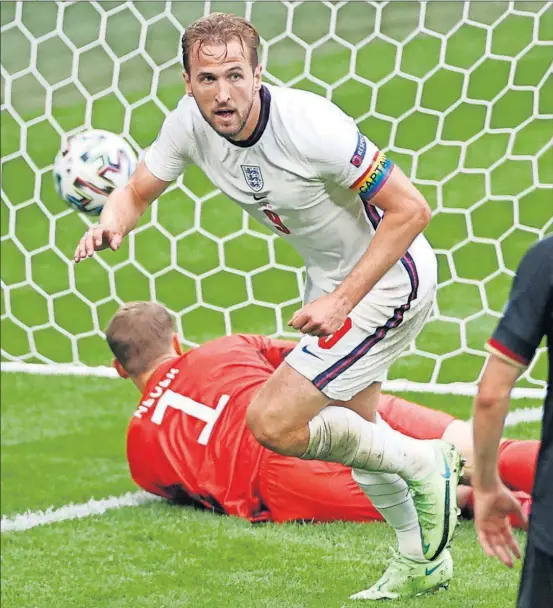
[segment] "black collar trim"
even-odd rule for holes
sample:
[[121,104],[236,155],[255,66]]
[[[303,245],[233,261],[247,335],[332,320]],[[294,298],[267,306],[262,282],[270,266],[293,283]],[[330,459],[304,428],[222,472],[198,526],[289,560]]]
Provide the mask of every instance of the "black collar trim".
[[245,140],[235,140],[228,138],[224,138],[237,147],[246,148],[255,145],[261,138],[267,126],[269,118],[271,101],[271,96],[269,90],[263,85],[260,90],[260,99],[261,103],[260,114],[256,127],[250,136]]

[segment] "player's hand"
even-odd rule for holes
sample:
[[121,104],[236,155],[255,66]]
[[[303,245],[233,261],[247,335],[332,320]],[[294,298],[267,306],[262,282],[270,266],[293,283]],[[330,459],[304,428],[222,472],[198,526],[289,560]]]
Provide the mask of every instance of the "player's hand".
[[295,312],[288,324],[303,333],[319,337],[323,337],[332,334],[342,327],[348,315],[351,311],[351,307],[345,299],[332,293],[327,295],[324,295],[305,305],[299,310]]
[[77,263],[93,255],[95,251],[103,250],[108,247],[114,251],[118,249],[122,243],[123,237],[122,231],[118,228],[105,224],[99,224],[90,227],[79,242],[74,254],[74,262]]
[[527,517],[516,497],[503,484],[499,483],[492,491],[474,490],[475,524],[479,541],[485,553],[491,557],[496,557],[509,568],[513,567],[513,556],[520,559],[521,555],[519,547],[514,537],[509,519],[509,515],[513,514],[520,518],[524,528],[527,529]]

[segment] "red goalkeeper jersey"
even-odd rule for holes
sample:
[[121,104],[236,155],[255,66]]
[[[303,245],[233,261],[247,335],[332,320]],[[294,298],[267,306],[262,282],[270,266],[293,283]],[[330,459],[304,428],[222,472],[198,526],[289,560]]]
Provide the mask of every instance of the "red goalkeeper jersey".
[[148,382],[137,409],[130,422],[127,439],[127,456],[133,481],[146,490],[177,502],[195,502],[223,513],[247,518],[253,521],[269,519],[270,515],[259,494],[259,465],[264,449],[256,440],[246,425],[245,412],[253,396],[295,344],[252,335],[237,335],[217,339],[160,365]]

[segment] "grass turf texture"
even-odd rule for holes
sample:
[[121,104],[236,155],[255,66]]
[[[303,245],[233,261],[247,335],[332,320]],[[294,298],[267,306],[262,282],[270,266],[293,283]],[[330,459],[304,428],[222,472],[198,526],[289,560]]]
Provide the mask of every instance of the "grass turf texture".
[[[69,521],[2,536],[2,597],[5,608],[62,608],[187,605],[201,607],[338,607],[349,605],[348,595],[372,584],[385,567],[394,536],[384,524],[364,525],[337,523],[329,525],[252,525],[244,521],[157,503],[115,511],[78,521]],[[2,410],[2,516],[19,513],[122,494],[134,488],[128,475],[124,452],[126,428],[138,396],[132,384],[118,380],[70,377],[43,377],[4,373],[1,388]],[[486,558],[477,545],[472,523],[462,524],[454,540],[455,578],[448,592],[402,603],[414,607],[466,608],[471,607],[501,608],[514,603],[520,567],[513,572]],[[464,419],[470,415],[470,398],[419,394],[406,397],[432,407],[440,407]],[[537,423],[507,429],[510,436],[533,438],[540,436]],[[539,404],[525,400],[514,403],[513,407],[531,407]]]
[[[105,252],[75,268],[62,257],[70,258],[85,226],[79,214],[67,212],[55,193],[48,167],[59,147],[59,136],[45,116],[46,90],[32,73],[11,82],[11,104],[23,121],[39,118],[27,131],[26,151],[41,172],[40,179],[21,155],[3,165],[3,187],[10,204],[2,203],[2,256],[2,280],[9,289],[2,292],[2,339],[4,350],[14,357],[34,352],[55,362],[78,360],[91,365],[106,363],[110,357],[99,333],[117,307],[117,300],[148,299],[153,294],[175,312],[180,329],[189,342],[201,342],[229,331],[275,333],[279,315],[284,327],[298,303],[278,308],[277,304],[299,298],[298,279],[302,262],[283,240],[274,240],[266,228],[248,219],[249,233],[230,238],[218,249],[217,239],[229,237],[244,226],[241,210],[223,195],[199,202],[213,187],[195,167],[186,172],[183,182],[188,194],[176,189],[162,196],[155,210],[147,213],[135,238],[133,256],[128,241],[118,253]],[[483,357],[461,352],[463,335],[469,348],[479,351],[497,321],[488,311],[464,324],[463,318],[486,309],[481,297],[487,297],[490,312],[501,313],[511,279],[504,269],[514,270],[524,250],[538,237],[518,228],[496,247],[490,242],[465,242],[447,259],[445,252],[462,244],[472,230],[474,236],[496,240],[512,226],[517,213],[520,225],[543,230],[553,213],[549,190],[539,187],[516,202],[513,198],[539,178],[541,184],[553,184],[551,149],[537,161],[535,173],[529,159],[548,142],[553,121],[535,118],[513,136],[512,154],[528,156],[505,160],[489,173],[489,193],[495,197],[467,214],[463,212],[486,195],[486,170],[507,153],[509,130],[532,116],[532,101],[541,115],[553,115],[552,76],[536,90],[507,90],[509,59],[533,40],[531,13],[541,10],[542,3],[514,3],[529,15],[510,15],[492,29],[491,51],[503,57],[489,58],[467,77],[467,101],[452,112],[448,110],[462,95],[463,75],[455,69],[469,69],[485,53],[486,31],[467,24],[447,38],[445,58],[448,67],[425,79],[438,62],[441,39],[423,33],[401,48],[401,74],[374,88],[350,79],[335,88],[331,98],[355,118],[365,116],[376,94],[376,111],[358,125],[407,172],[411,172],[433,208],[441,195],[444,204],[425,233],[439,253],[441,287],[437,298],[442,318],[429,323],[417,342],[418,349],[434,357],[450,352],[433,379],[438,382],[475,381],[482,364]],[[120,132],[126,130],[139,146],[148,146],[155,137],[164,115],[148,96],[154,71],[141,56],[121,61],[117,85],[121,98],[105,89],[111,85],[114,63],[100,46],[80,54],[78,77],[91,99],[71,83],[53,92],[52,116],[65,131],[81,126],[89,115],[93,127]],[[356,74],[376,83],[392,72],[400,51],[389,41],[373,39],[358,52]],[[349,73],[350,50],[330,40],[313,50],[309,74],[331,84]],[[64,6],[63,30],[78,48],[99,38],[100,15],[88,2]],[[71,51],[59,37],[39,43],[37,69],[51,86],[71,75]],[[138,47],[140,23],[128,8],[107,18],[106,42],[119,58]],[[363,3],[350,3],[339,10],[336,33],[354,45],[366,38],[375,20],[375,8]],[[289,38],[270,47],[267,70],[285,82],[303,73],[305,50]],[[330,11],[321,3],[307,2],[295,9],[292,32],[310,44],[329,31]],[[165,18],[149,25],[144,49],[157,65],[174,58],[180,32]],[[514,84],[537,86],[552,63],[553,46],[531,46],[513,70]],[[418,24],[420,4],[392,3],[383,10],[381,32],[401,42]],[[30,43],[15,27],[3,35],[2,64],[11,75],[29,65]],[[257,2],[251,17],[267,40],[285,30],[286,8],[280,3]],[[434,33],[445,34],[461,19],[464,2],[427,4],[426,27]],[[56,28],[56,6],[52,3],[23,5],[22,22],[36,38]],[[156,95],[170,109],[184,92],[178,63],[161,70]],[[402,359],[392,371],[392,377],[407,377],[415,381],[431,381],[435,360],[414,355]],[[2,157],[18,151],[22,132],[10,109],[2,110]],[[472,3],[469,14],[476,24],[490,25],[506,11],[506,3]],[[172,12],[182,25],[203,14],[203,2],[173,3]],[[541,16],[536,36],[543,44],[553,40],[553,8]],[[148,19],[165,10],[163,3],[143,2],[134,5]],[[211,3],[211,9],[244,14],[244,2]],[[3,26],[14,20],[15,3],[1,3],[0,13]],[[422,83],[421,109],[397,121],[404,112],[415,106],[416,78]],[[444,121],[441,143],[420,154],[416,151],[436,139],[440,113]],[[482,284],[445,283],[453,276],[481,282],[500,268],[494,279]],[[295,86],[324,93],[324,88],[303,77]],[[485,106],[502,91],[492,104],[489,127],[495,132],[484,133]],[[71,292],[49,301],[47,296],[68,290],[74,277],[76,288],[86,301]],[[543,356],[533,376],[545,378],[545,360]],[[55,219],[49,220],[34,198],[34,191]],[[480,133],[462,156],[459,144]],[[280,268],[267,268],[271,251]],[[74,342],[59,329],[80,336]],[[168,235],[176,237],[191,230],[172,245]],[[119,3],[105,2],[104,9],[116,8]],[[15,320],[32,330],[28,333]]]
[[[167,607],[182,606],[234,608],[238,606],[292,608],[329,608],[359,605],[347,600],[351,593],[371,585],[385,568],[394,536],[384,525],[335,524],[314,526],[288,525],[261,525],[254,527],[243,521],[218,518],[211,514],[183,511],[161,504],[152,504],[78,522],[66,522],[47,528],[12,534],[3,539],[5,555],[2,566],[4,606],[11,608],[58,607],[62,608],[103,607]],[[456,563],[456,574],[448,592],[401,602],[401,606],[453,608],[502,608],[515,602],[520,565],[512,572],[485,557],[477,547],[472,523],[461,525],[455,539],[453,555]]]

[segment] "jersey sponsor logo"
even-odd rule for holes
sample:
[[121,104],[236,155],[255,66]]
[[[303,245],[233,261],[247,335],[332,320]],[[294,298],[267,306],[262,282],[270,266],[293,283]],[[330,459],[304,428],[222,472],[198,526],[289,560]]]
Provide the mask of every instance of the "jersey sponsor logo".
[[259,195],[254,193],[253,196],[254,200],[259,202],[260,201],[266,201],[268,195],[264,194]]
[[260,192],[264,186],[264,182],[260,167],[251,165],[240,165],[245,178],[246,182],[251,189],[255,192]]
[[392,161],[382,152],[378,151],[373,158],[369,167],[365,173],[353,184],[351,188],[357,191],[364,202],[367,202],[377,194],[386,182],[394,166]]
[[350,160],[351,164],[356,167],[360,167],[364,159],[366,152],[367,147],[366,145],[366,141],[363,135],[359,131],[358,133],[357,146],[353,155]]

